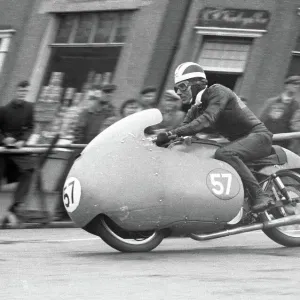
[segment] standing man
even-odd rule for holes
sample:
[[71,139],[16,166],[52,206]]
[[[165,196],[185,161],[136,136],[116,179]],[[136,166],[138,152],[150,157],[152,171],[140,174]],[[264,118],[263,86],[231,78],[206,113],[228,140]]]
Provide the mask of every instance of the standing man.
[[[259,116],[260,119],[273,134],[282,133],[287,133],[293,131],[298,131],[294,129],[299,127],[299,121],[295,123],[296,118],[294,117],[296,112],[300,109],[300,76],[289,76],[284,82],[284,86],[283,90],[281,94],[275,97],[268,99]],[[277,144],[286,148],[290,148],[292,143],[288,140],[277,142]]]
[[[7,105],[0,107],[0,144],[5,147],[10,148],[20,148],[24,146],[32,133],[34,128],[34,114],[33,103],[26,101],[29,87],[29,81],[22,81],[17,85],[14,99],[9,103]],[[0,156],[0,166],[1,178],[6,177],[8,183],[15,182],[19,182],[13,196],[13,203],[9,208],[8,213],[3,223],[12,223],[13,226],[18,222],[17,209],[24,200],[28,193],[35,165],[35,158],[29,155],[20,155],[13,154],[9,155],[5,154]]]
[[187,62],[178,66],[175,72],[175,91],[186,105],[190,103],[191,107],[184,120],[182,125],[167,133],[160,133],[157,137],[157,146],[168,142],[171,135],[184,136],[194,135],[208,128],[212,128],[220,134],[229,139],[230,143],[217,149],[215,156],[216,159],[226,162],[234,168],[240,176],[245,186],[248,190],[251,196],[252,203],[252,211],[257,212],[263,211],[268,207],[271,200],[268,195],[264,193],[255,177],[246,165],[245,162],[268,156],[271,152],[272,144],[272,134],[254,114],[239,98],[233,91],[223,85],[217,84],[207,87],[207,81],[205,73],[201,66],[192,62]]
[[105,119],[115,115],[115,110],[112,104],[112,95],[116,88],[116,86],[112,84],[106,84],[102,87],[96,86],[93,90],[89,100],[89,106],[87,109],[83,110],[79,117],[79,121],[75,130],[75,143],[81,143],[86,144],[88,143],[99,134],[99,131]]
[[[81,144],[87,144],[93,140],[99,133],[105,121],[109,118],[115,116],[115,109],[112,103],[112,97],[113,93],[116,89],[116,86],[112,84],[105,84],[102,86],[98,85],[94,87],[91,93],[89,100],[89,106],[84,110],[80,114],[78,123],[75,129],[75,137],[74,142]],[[58,185],[56,189],[60,192],[62,192],[63,186],[66,178],[77,156],[82,150],[75,150],[72,154],[68,161],[66,166],[58,181]],[[61,200],[61,196],[59,196],[59,199],[55,208],[55,212],[54,221],[62,221],[69,220],[68,215]]]

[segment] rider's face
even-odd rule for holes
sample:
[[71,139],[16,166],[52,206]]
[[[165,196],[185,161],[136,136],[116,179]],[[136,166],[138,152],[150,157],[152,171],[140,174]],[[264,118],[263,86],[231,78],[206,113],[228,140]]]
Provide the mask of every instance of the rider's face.
[[176,91],[177,95],[181,98],[183,104],[187,104],[190,103],[191,99],[192,99],[192,95],[191,86],[187,86],[189,87],[185,90],[177,89]]

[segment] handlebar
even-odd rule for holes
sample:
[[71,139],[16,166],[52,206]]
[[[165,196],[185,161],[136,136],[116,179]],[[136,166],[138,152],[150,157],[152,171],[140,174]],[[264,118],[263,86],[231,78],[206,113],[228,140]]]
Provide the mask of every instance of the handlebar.
[[[167,137],[170,139],[168,140],[173,140],[179,137],[176,135],[171,135]],[[154,137],[150,140],[154,143],[156,143],[157,139],[157,137]]]

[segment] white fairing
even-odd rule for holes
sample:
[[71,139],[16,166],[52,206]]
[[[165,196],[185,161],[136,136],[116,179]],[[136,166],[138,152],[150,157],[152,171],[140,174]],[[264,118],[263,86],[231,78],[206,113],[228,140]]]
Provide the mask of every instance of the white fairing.
[[137,140],[141,139],[145,139],[144,131],[147,127],[158,124],[162,121],[163,118],[161,112],[157,109],[148,109],[131,115],[115,123],[111,126],[106,129],[102,132],[89,143],[82,153],[88,152],[89,151],[96,146],[99,147],[99,139],[107,141],[121,143],[125,141],[125,139],[132,137]]
[[218,222],[228,222],[236,216],[243,202],[243,189],[241,181],[235,170],[227,164],[212,158],[208,154],[204,156],[206,145],[200,148],[193,144],[189,149],[196,149],[188,153],[180,150],[157,147],[151,140],[146,138],[144,132],[145,128],[156,124],[162,121],[161,112],[157,109],[149,109],[129,116],[120,120],[99,134],[84,150],[81,155],[75,162],[67,178],[75,178],[80,183],[81,191],[81,199],[77,203],[75,209],[71,195],[73,186],[78,187],[73,180],[67,182],[65,200],[69,205],[70,216],[78,226],[83,227],[97,215],[103,213],[107,215],[123,228],[130,230],[144,230],[167,227],[171,224],[175,226],[179,222],[181,226],[197,223],[201,227],[218,226]]

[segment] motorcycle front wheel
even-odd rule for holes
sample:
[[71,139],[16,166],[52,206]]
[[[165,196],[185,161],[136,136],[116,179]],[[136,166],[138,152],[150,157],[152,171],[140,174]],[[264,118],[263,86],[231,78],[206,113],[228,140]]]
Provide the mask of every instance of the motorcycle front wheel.
[[[267,211],[262,214],[262,221],[268,221],[285,217],[293,215],[300,215],[300,175],[294,171],[288,170],[282,170],[277,173],[286,188],[288,193],[290,197],[293,201],[294,205],[289,204],[282,207],[273,208]],[[267,236],[275,242],[284,246],[289,247],[296,247],[300,246],[300,223],[295,225],[284,226],[262,230]],[[263,188],[275,201],[281,199],[283,196],[280,191],[272,180],[268,183],[267,181],[263,186]]]
[[148,252],[152,250],[158,246],[162,241],[166,235],[164,231],[138,231],[130,232],[125,230],[121,228],[105,215],[101,215],[94,219],[90,225],[85,230],[100,237],[103,241],[113,248],[121,252]]

